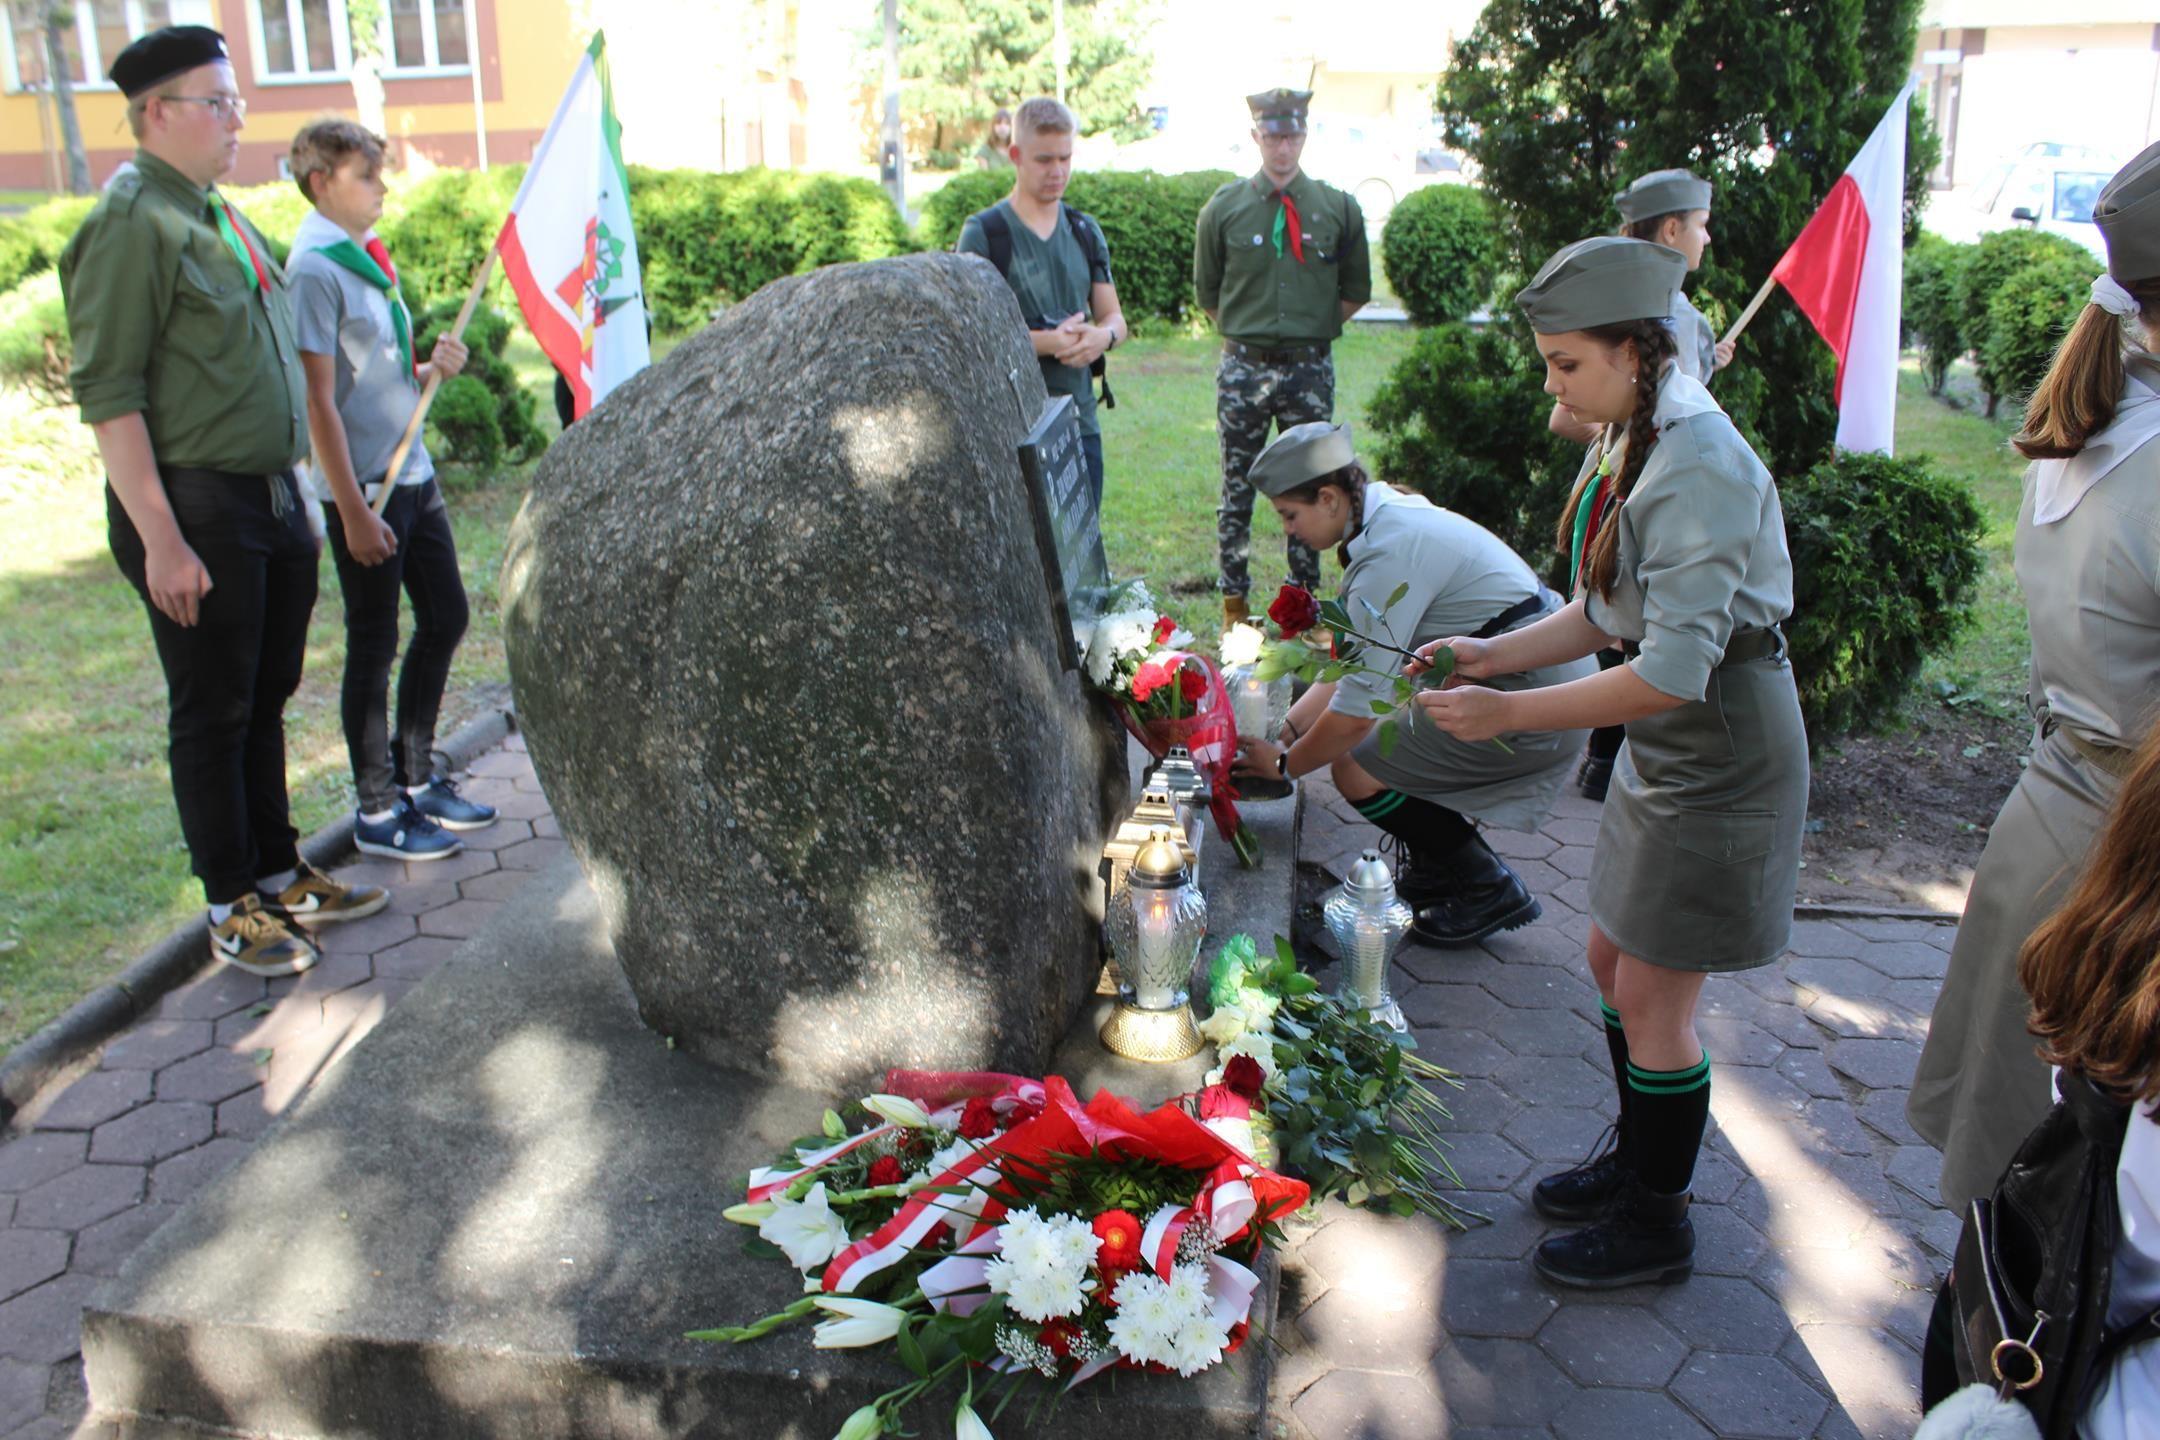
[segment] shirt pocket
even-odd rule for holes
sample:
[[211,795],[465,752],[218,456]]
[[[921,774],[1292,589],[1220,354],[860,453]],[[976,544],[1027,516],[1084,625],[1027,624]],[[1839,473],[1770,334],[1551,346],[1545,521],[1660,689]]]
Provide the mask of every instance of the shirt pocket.
[[1338,264],[1341,259],[1343,232],[1338,219],[1332,216],[1305,216],[1301,214],[1304,241],[1308,254],[1319,263],[1330,265]]

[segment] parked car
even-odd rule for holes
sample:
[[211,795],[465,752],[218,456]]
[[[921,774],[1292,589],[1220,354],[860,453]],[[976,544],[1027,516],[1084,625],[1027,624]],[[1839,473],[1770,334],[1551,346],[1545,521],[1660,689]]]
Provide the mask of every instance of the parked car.
[[2097,227],[2092,222],[2092,209],[2101,189],[2120,166],[2120,159],[2092,148],[2042,141],[1988,171],[1972,189],[1963,228],[1970,232],[1949,237],[1964,240],[2015,225],[2023,225],[2070,237],[2102,259],[2106,254]]

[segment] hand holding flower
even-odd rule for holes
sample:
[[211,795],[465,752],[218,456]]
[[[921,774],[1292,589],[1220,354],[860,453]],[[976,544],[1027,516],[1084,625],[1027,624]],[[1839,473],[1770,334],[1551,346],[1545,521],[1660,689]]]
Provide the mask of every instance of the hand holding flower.
[[1469,742],[1491,740],[1511,729],[1520,728],[1509,723],[1509,709],[1512,698],[1508,693],[1480,686],[1451,683],[1448,688],[1422,691],[1414,699],[1436,727],[1457,738]]

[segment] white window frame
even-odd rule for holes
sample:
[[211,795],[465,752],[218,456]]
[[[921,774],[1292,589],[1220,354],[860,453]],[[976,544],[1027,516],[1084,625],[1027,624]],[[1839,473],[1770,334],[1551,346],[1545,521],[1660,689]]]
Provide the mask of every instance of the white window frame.
[[[416,66],[400,66],[395,63],[389,4],[384,4],[381,24],[380,47],[385,62],[382,74],[386,80],[438,76],[465,76],[471,73],[471,61],[445,65],[438,60],[438,39],[436,29],[436,10],[433,0],[423,0],[419,13],[422,23],[423,64]],[[464,18],[469,58],[477,47],[476,17],[474,0],[459,0]]]
[[[73,82],[75,92],[115,93],[117,88],[105,77],[113,58],[101,55],[96,44],[96,22],[93,5],[84,0],[76,6],[77,41],[89,77]],[[0,82],[8,93],[26,93],[19,70],[13,8],[0,3]],[[174,24],[209,24],[214,18],[212,0],[170,0]],[[148,30],[142,0],[124,0],[123,15],[130,39],[138,38]]]
[[[331,69],[280,73],[269,70],[259,0],[243,0],[252,50],[254,84],[265,87],[349,82],[351,71],[350,33],[345,0],[328,0],[333,53]],[[295,61],[306,48],[300,0],[283,0],[289,26],[295,38]]]

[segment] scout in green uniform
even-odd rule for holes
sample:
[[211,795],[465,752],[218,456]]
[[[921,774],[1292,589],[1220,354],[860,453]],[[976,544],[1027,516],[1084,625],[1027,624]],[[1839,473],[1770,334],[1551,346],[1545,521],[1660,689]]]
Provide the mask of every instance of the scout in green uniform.
[[[1533,1201],[1547,1217],[1589,1225],[1539,1246],[1536,1268],[1555,1282],[1597,1288],[1686,1277],[1694,1253],[1688,1189],[1709,1108],[1709,1062],[1693,1023],[1706,975],[1769,964],[1788,942],[1809,779],[1806,741],[1780,626],[1792,608],[1792,569],[1772,478],[1706,389],[1679,371],[1668,321],[1686,259],[1669,248],[1623,237],[1596,237],[1562,249],[1518,296],[1548,367],[1546,390],[1583,418],[1608,427],[1613,461],[1580,508],[1572,547],[1582,555],[1580,592],[1563,611],[1500,638],[1447,640],[1457,667],[1448,687],[1417,697],[1437,726],[1465,740],[1622,722],[1628,734],[1601,818],[1590,883],[1589,965],[1605,1004],[1606,1035],[1620,1095],[1615,1147],[1537,1185]],[[1627,664],[1569,684],[1514,691],[1473,683],[1591,654],[1621,640]]]
[[[1224,185],[1209,199],[1196,224],[1194,283],[1200,303],[1225,339],[1218,375],[1218,427],[1224,464],[1217,534],[1226,625],[1247,619],[1252,489],[1247,472],[1274,428],[1332,419],[1335,378],[1330,348],[1348,318],[1371,298],[1371,273],[1364,218],[1354,199],[1300,169],[1310,92],[1276,89],[1247,97],[1263,167],[1253,177]],[[1319,557],[1309,546],[1287,540],[1290,579],[1310,591],[1319,585]]]
[[189,25],[153,31],[121,51],[111,70],[139,144],[134,170],[109,188],[64,250],[58,265],[73,346],[72,389],[106,466],[109,543],[121,571],[143,598],[170,697],[170,769],[184,837],[210,907],[210,953],[258,975],[293,974],[318,956],[294,914],[314,923],[371,915],[388,902],[381,888],[341,886],[300,859],[286,792],[283,711],[301,676],[307,627],[316,593],[317,548],[291,467],[308,453],[305,387],[284,278],[261,235],[214,187],[236,160],[244,110],[220,34]]
[[[1327,767],[1344,798],[1403,847],[1397,890],[1415,912],[1415,935],[1426,944],[1456,948],[1536,920],[1540,903],[1477,833],[1479,822],[1530,832],[1544,822],[1582,738],[1580,731],[1510,733],[1507,748],[1467,743],[1423,723],[1399,731],[1391,751],[1382,749],[1372,704],[1392,697],[1385,676],[1350,675],[1333,684],[1313,684],[1292,708],[1281,735],[1241,739],[1239,773],[1289,778]],[[1252,465],[1250,480],[1272,503],[1287,533],[1316,549],[1336,548],[1343,567],[1342,601],[1352,613],[1378,613],[1373,637],[1405,649],[1456,633],[1497,636],[1533,623],[1562,604],[1505,542],[1470,519],[1370,479],[1356,459],[1347,426],[1311,421],[1277,437]],[[1596,673],[1590,661],[1577,659],[1495,682],[1510,688],[1559,684]]]

